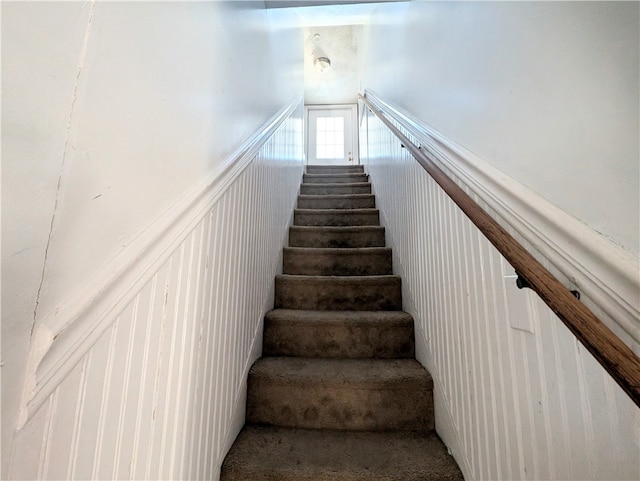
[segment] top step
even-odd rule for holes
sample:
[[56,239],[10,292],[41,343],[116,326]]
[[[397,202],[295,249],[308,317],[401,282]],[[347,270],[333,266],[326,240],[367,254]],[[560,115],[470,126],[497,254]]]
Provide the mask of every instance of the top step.
[[307,173],[318,174],[334,174],[357,173],[364,173],[363,165],[307,165],[306,170]]

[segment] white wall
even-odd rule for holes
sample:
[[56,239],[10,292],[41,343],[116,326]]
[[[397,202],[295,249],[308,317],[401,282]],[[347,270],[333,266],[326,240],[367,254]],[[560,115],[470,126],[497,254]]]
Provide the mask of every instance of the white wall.
[[[43,320],[35,329],[28,372],[29,392],[27,416],[15,434],[8,478],[14,480],[71,479],[217,479],[223,458],[244,423],[247,373],[261,352],[263,316],[273,305],[273,278],[282,268],[281,254],[302,174],[302,103],[298,102],[291,115],[261,149],[248,156],[235,157],[234,167],[180,204],[179,217],[157,221],[166,225],[164,231],[122,275],[112,276],[88,304],[81,295],[74,299],[84,306],[77,315],[70,315],[61,329],[55,316]],[[73,312],[75,305],[62,304],[60,316]]]
[[[475,154],[476,168],[460,172],[489,172],[484,163],[499,169],[491,186],[482,184],[486,177],[469,179],[468,190],[505,184],[513,188],[508,198],[526,191],[523,184],[593,229],[586,238],[614,253],[611,242],[624,246],[629,255],[607,258],[613,265],[623,256],[637,273],[640,229],[639,74],[639,7],[637,2],[411,2],[373,16],[363,35],[361,90],[368,88],[408,111],[431,131]],[[640,411],[542,302],[529,292],[514,289],[512,268],[459,212],[414,160],[369,115],[366,156],[389,241],[394,250],[394,271],[403,277],[404,308],[416,318],[417,357],[435,377],[436,427],[469,479],[639,479]],[[630,284],[637,287],[617,300],[629,307],[627,320],[638,339],[637,274]],[[515,216],[522,213],[523,203],[512,206]],[[575,249],[568,236],[562,249]],[[457,156],[435,141],[445,155]],[[542,263],[553,270],[548,258]]]
[[422,121],[538,193],[607,237],[622,245],[637,256],[640,251],[639,72],[639,6],[636,2],[441,2],[413,1],[375,15],[364,30],[361,89],[369,88],[404,108]]
[[55,310],[117,256],[121,256],[139,233],[203,178],[212,173],[252,132],[293,98],[303,96],[301,33],[272,26],[261,2],[40,2],[2,2],[2,144],[3,150],[2,211],[2,474],[6,476],[28,349],[31,329]]
[[[516,289],[513,268],[467,218],[373,114],[368,114],[363,129],[368,128],[366,162],[387,236],[388,245],[393,248],[394,273],[402,276],[403,308],[414,317],[416,325],[416,357],[429,370],[434,380],[436,429],[460,466],[467,480],[640,480],[640,410],[546,305],[532,291]],[[472,185],[464,185],[465,190],[480,203]]]

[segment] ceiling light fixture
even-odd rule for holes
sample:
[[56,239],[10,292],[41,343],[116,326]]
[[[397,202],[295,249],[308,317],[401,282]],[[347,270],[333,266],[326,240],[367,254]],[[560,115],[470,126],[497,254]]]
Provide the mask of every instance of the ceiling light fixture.
[[323,72],[329,68],[330,68],[331,64],[331,62],[329,58],[325,57],[319,57],[314,60],[314,66],[318,71]]

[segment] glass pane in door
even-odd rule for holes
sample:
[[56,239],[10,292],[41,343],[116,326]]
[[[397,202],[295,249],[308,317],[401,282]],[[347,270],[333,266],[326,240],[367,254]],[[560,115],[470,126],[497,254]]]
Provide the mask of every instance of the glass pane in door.
[[343,159],[345,150],[344,147],[344,117],[318,117],[316,123],[316,159]]

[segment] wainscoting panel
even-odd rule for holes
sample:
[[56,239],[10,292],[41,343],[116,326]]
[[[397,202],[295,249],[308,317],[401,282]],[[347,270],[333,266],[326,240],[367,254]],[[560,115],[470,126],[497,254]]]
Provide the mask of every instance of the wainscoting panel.
[[[192,217],[191,227],[170,242],[161,238],[155,242],[167,246],[152,262],[143,262],[135,279],[145,279],[136,290],[128,291],[118,302],[124,306],[98,321],[79,318],[76,322],[105,326],[93,342],[80,341],[77,348],[84,349],[79,360],[67,368],[59,383],[50,389],[15,437],[10,479],[170,479],[217,480],[221,463],[243,422],[247,370],[261,352],[263,314],[273,306],[273,278],[281,269],[281,255],[301,179],[303,164],[302,105],[296,102],[270,139],[254,154],[243,169],[228,170],[221,189],[205,204],[197,203],[183,214]],[[155,265],[152,271],[143,266]]]
[[[402,276],[404,309],[413,315],[416,323],[417,356],[432,374],[435,386],[437,430],[455,457],[468,480],[540,480],[544,479],[619,480],[640,479],[640,411],[560,321],[532,291],[516,289],[514,270],[438,186],[383,124],[369,110],[361,124],[361,139],[367,139],[363,160],[370,175],[388,240],[394,254],[394,273]],[[489,208],[470,188],[458,179],[460,185],[484,207]],[[397,123],[410,139],[419,141]]]

